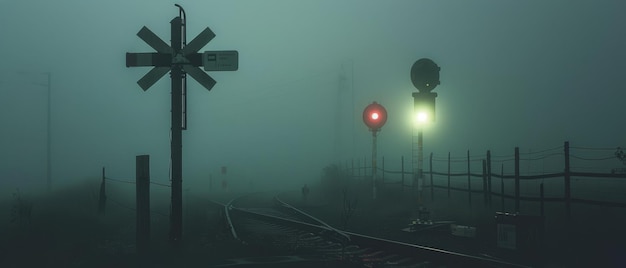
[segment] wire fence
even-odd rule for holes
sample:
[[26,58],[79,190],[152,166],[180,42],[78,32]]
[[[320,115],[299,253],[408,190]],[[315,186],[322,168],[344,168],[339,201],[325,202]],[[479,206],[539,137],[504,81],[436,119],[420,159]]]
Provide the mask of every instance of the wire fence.
[[[126,204],[106,194],[106,186],[105,182],[125,184],[129,184],[136,185],[136,180],[127,179],[123,178],[113,178],[105,176],[105,168],[103,168],[102,173],[102,177],[100,197],[100,204],[99,208],[100,212],[104,212],[105,201],[108,201],[122,208],[135,212],[137,211],[136,207]],[[171,185],[166,184],[150,180],[149,184],[156,185],[162,187],[171,188]],[[170,216],[165,213],[160,212],[155,210],[150,210],[151,214],[157,215],[162,217],[169,218]]]
[[[439,155],[431,154],[425,158],[421,177],[416,167],[405,165],[405,159],[401,156],[399,170],[397,162],[391,164],[397,168],[389,168],[382,157],[382,167],[377,167],[377,183],[384,185],[399,185],[403,188],[422,188],[430,190],[430,198],[435,199],[435,189],[446,191],[449,198],[452,192],[466,192],[470,203],[474,194],[482,194],[487,203],[491,203],[493,197],[515,200],[515,209],[519,211],[519,201],[544,202],[564,202],[569,215],[570,204],[575,203],[611,207],[626,208],[626,155],[621,147],[603,148],[569,146],[569,142],[565,142],[564,145],[532,152],[520,152],[519,148],[515,148],[514,154],[492,155],[489,150],[484,154],[472,154],[468,151],[465,156]],[[364,179],[372,177],[372,165],[367,162],[367,158],[361,158],[356,161],[346,162],[342,169],[351,177]],[[551,186],[546,196],[543,190],[544,182]],[[419,183],[420,176],[423,180]]]

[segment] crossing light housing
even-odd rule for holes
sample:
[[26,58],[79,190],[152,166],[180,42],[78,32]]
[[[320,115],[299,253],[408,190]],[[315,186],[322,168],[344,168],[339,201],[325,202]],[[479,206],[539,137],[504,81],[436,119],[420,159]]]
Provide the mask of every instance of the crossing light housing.
[[380,129],[386,122],[387,118],[387,112],[385,108],[381,105],[376,102],[373,102],[366,107],[363,112],[363,120],[370,130],[376,131]]
[[431,92],[416,92],[412,94],[414,99],[414,105],[415,119],[417,124],[423,124],[430,123],[434,122],[436,118],[435,113],[435,98],[437,97],[437,93]]

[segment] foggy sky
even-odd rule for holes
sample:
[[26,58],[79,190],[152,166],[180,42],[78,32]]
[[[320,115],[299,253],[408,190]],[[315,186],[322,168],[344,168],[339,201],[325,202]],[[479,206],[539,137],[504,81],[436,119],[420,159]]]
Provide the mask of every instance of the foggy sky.
[[441,85],[437,87],[437,121],[425,131],[425,151],[437,154],[492,151],[510,154],[516,145],[528,151],[555,147],[567,140],[578,146],[615,147],[626,144],[623,114],[626,62],[625,1],[584,1],[503,1],[487,0],[465,1],[339,1],[331,0],[309,1],[86,1],[64,0],[60,1],[0,1],[0,71],[0,173],[3,180],[43,181],[45,177],[45,145],[46,89],[36,83],[45,83],[45,76],[15,74],[15,70],[52,73],[52,121],[53,179],[59,183],[97,178],[105,165],[111,177],[134,178],[135,155],[150,154],[153,180],[167,182],[169,165],[170,85],[168,74],[144,93],[136,83],[150,68],[125,68],[125,52],[153,52],[136,34],[145,25],[169,44],[170,20],[179,14],[173,3],[179,3],[186,9],[188,42],[207,26],[217,35],[204,50],[239,50],[239,71],[208,73],[218,82],[210,92],[189,78],[188,130],[183,132],[183,183],[205,180],[209,173],[219,177],[219,166],[229,166],[229,176],[260,183],[294,183],[317,179],[322,168],[331,162],[371,156],[371,134],[361,120],[362,109],[374,100],[387,107],[389,118],[378,137],[378,155],[390,158],[411,157],[413,88],[409,75],[411,64],[422,57],[432,58],[441,68]]

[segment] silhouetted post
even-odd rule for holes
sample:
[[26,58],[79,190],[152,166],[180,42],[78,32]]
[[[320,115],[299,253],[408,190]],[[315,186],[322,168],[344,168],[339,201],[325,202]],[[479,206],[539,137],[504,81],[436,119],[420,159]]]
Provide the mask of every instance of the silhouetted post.
[[504,192],[504,178],[503,165],[505,164],[501,164],[501,202],[502,212],[506,211],[505,210]]
[[401,156],[401,192],[404,193],[405,182],[404,177],[404,156]]
[[47,148],[46,154],[47,154],[46,158],[47,158],[46,162],[47,174],[47,188],[48,192],[51,192],[52,186],[52,180],[51,175],[52,171],[51,154],[51,72],[47,72],[47,88],[48,86],[47,95],[47,140],[46,144]]
[[209,173],[209,191],[212,192],[213,188],[213,179],[212,174]]
[[102,170],[102,177],[101,182],[99,195],[98,212],[100,214],[104,214],[105,212],[106,197],[105,186],[105,167],[103,167]]
[[380,179],[384,182],[382,183],[384,186],[385,182],[385,158],[383,155],[383,171],[382,169],[383,177]]
[[136,212],[137,216],[136,223],[136,248],[138,254],[143,254],[147,252],[149,246],[150,232],[150,199],[149,194],[150,178],[149,155],[140,155],[136,157]]
[[423,198],[423,186],[424,182],[423,171],[423,131],[419,129],[418,134],[418,145],[417,143],[418,150],[417,165],[417,169],[414,175],[417,179],[414,179],[414,192],[417,193],[417,202],[421,205]]
[[358,177],[360,180],[361,176],[361,168],[360,159],[357,159],[357,169]]
[[376,164],[377,156],[377,132],[378,131],[374,130],[372,132],[373,136],[372,149],[371,167],[372,185],[372,195],[373,199],[377,199],[377,162]]
[[448,198],[450,198],[450,152],[448,152]]
[[354,159],[352,159],[351,162],[351,171],[350,173],[352,179],[354,176]]
[[430,153],[429,162],[430,179],[431,193],[431,201],[434,201],[434,192],[433,175],[433,169],[432,164],[433,158],[433,154],[432,152]]
[[468,149],[467,154],[467,175],[468,189],[469,205],[471,206],[472,197],[471,188],[471,178],[470,161],[470,153]]
[[570,156],[569,143],[567,140],[564,144],[565,169],[564,172],[564,190],[566,209],[566,216],[569,221],[571,214],[571,205],[570,186],[571,188],[570,181]]
[[367,158],[368,157],[364,156],[363,169],[364,178],[366,178],[368,176],[367,173]]
[[[178,64],[173,64],[170,71],[171,79],[171,159],[172,163],[171,178],[171,205],[170,228],[170,243],[174,246],[179,246],[182,238],[182,212],[182,123],[182,88],[183,78],[182,65]],[[172,55],[176,55],[182,50],[182,21],[181,17],[175,17],[171,22],[171,41]]]
[[488,202],[488,198],[487,179],[487,171],[486,160],[483,159],[482,162],[482,171],[483,189],[483,202],[485,207],[487,206]]
[[540,208],[541,214],[540,214],[542,218],[544,216],[543,203],[544,202],[543,197],[543,181],[540,185],[539,183],[539,199],[541,200],[540,205],[541,203]]
[[491,159],[491,155],[490,150],[487,150],[487,179],[488,189],[487,193],[488,197],[488,204],[491,208],[492,202],[492,178]]
[[515,147],[515,213],[519,212],[520,208],[520,173],[519,169],[520,165],[519,151],[519,147]]

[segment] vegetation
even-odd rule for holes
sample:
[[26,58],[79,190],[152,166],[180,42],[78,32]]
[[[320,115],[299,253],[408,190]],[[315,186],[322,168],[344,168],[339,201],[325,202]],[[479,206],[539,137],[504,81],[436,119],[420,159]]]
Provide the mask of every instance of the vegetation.
[[344,171],[336,164],[331,164],[323,168],[322,172],[321,183],[322,191],[324,191],[325,196],[331,200],[337,200],[341,195],[341,190],[347,188],[350,184],[349,175]]
[[13,194],[14,203],[11,208],[10,218],[10,222],[16,224],[21,227],[25,226],[31,223],[32,204],[33,203],[22,197],[18,187]]
[[347,230],[349,220],[350,220],[353,215],[355,211],[358,200],[358,199],[359,198],[355,197],[351,200],[349,196],[348,195],[348,189],[347,187],[342,190],[343,203],[342,201],[343,207],[341,211],[341,216],[340,216],[342,227],[343,230]]

